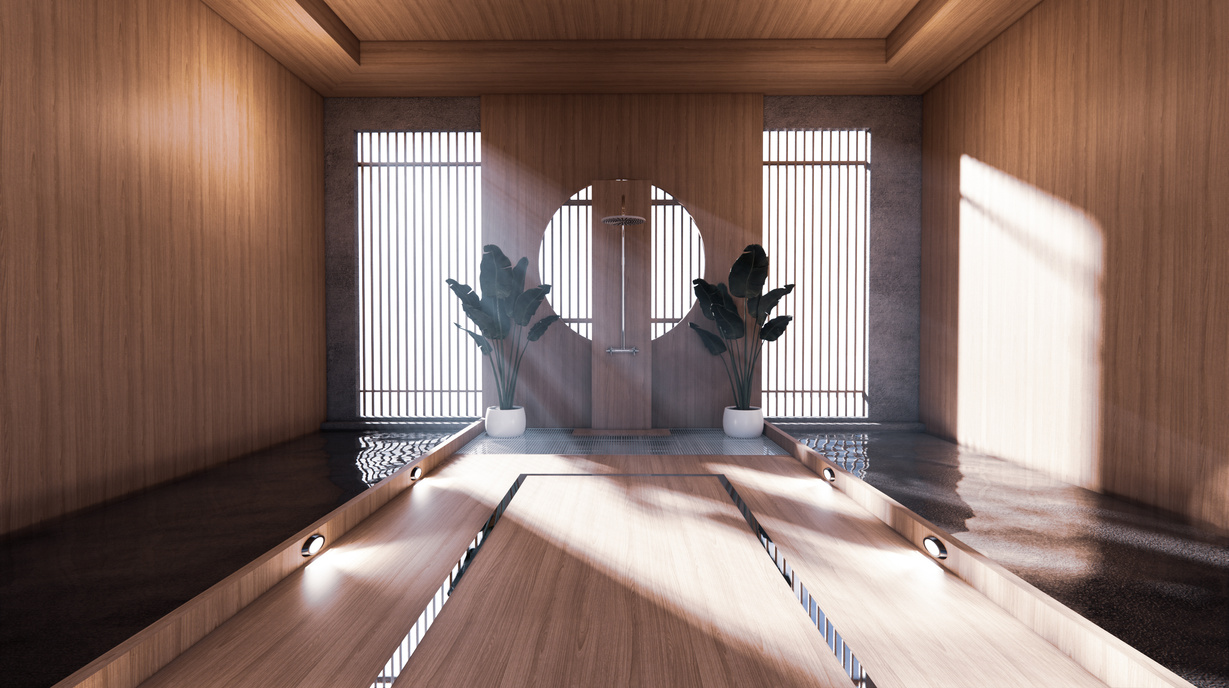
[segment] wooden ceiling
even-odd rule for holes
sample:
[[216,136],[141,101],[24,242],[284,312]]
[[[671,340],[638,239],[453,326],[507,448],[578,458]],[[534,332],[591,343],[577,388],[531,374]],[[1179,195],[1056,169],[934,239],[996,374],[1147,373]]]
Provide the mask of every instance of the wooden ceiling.
[[602,0],[517,0],[501,2],[482,0],[328,0],[331,7],[362,41],[448,40],[589,40],[785,39],[884,38],[905,16],[917,0]]
[[618,93],[753,92],[769,94],[920,94],[1021,17],[1041,0],[613,0],[202,0],[325,96],[479,95],[501,93]]

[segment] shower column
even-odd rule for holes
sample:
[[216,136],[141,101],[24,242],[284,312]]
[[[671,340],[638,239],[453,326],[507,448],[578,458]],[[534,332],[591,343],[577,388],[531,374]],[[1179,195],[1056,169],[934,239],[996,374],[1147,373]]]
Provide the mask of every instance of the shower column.
[[593,182],[593,263],[592,428],[600,430],[647,430],[651,428],[652,368],[650,313],[651,267],[651,228],[649,224],[605,224],[600,219],[615,216],[650,218],[650,182],[641,180],[607,180]]

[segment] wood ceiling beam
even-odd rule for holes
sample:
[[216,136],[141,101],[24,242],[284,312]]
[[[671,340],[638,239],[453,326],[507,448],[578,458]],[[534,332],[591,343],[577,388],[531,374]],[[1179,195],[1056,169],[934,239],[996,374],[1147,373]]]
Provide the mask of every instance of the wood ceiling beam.
[[920,0],[887,37],[885,51],[888,64],[901,79],[911,84],[915,93],[923,93],[1035,7],[1042,0]]
[[326,93],[332,89],[337,78],[348,73],[359,64],[361,57],[361,44],[358,38],[323,0],[201,0],[209,7],[319,92]]
[[300,6],[353,60],[355,64],[359,64],[361,60],[361,51],[360,42],[358,38],[324,0],[296,0]]
[[772,94],[817,93],[898,93],[908,86],[894,77],[886,66],[883,39],[852,40],[699,40],[362,42],[362,65],[340,81],[330,95],[360,96],[465,95],[516,93],[634,93],[760,92]]
[[503,93],[724,92],[755,92],[769,94],[921,94],[1039,3],[1035,0],[919,0],[885,39],[652,40],[564,41],[361,41],[324,0],[202,0],[324,96],[478,95]]
[[950,4],[950,0],[920,0],[905,17],[891,32],[886,40],[885,52],[887,60],[891,60],[899,53],[902,48],[915,38],[918,34],[945,6]]

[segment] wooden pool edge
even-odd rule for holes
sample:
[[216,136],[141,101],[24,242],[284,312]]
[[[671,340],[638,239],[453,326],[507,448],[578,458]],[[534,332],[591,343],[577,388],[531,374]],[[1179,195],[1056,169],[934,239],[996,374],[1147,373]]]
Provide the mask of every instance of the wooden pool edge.
[[310,560],[301,554],[302,543],[311,535],[319,533],[326,537],[325,549],[373,513],[410,487],[415,481],[410,472],[420,467],[423,474],[428,474],[484,430],[484,423],[479,419],[448,438],[426,454],[404,465],[391,475],[313,523],[56,684],[51,688],[134,688],[168,664],[190,647]]
[[929,536],[937,537],[947,547],[947,558],[936,562],[992,601],[1099,679],[1114,688],[1194,688],[1192,684],[1136,649],[1077,613],[906,507],[770,423],[765,422],[765,435],[811,471],[822,478],[824,468],[830,468],[834,475],[832,484],[924,553],[923,540]]

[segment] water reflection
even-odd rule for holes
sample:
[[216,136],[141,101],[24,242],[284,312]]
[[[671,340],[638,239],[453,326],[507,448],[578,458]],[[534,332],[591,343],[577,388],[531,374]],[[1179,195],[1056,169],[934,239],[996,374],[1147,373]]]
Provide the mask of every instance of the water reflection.
[[[918,514],[951,533],[1033,585],[1195,684],[1207,688],[1229,688],[1229,538],[1199,529],[1174,516],[1059,481],[1034,469],[976,452],[919,432],[881,432],[866,434],[799,434],[799,439]],[[1063,437],[1051,433],[1050,442],[1062,443]]]

